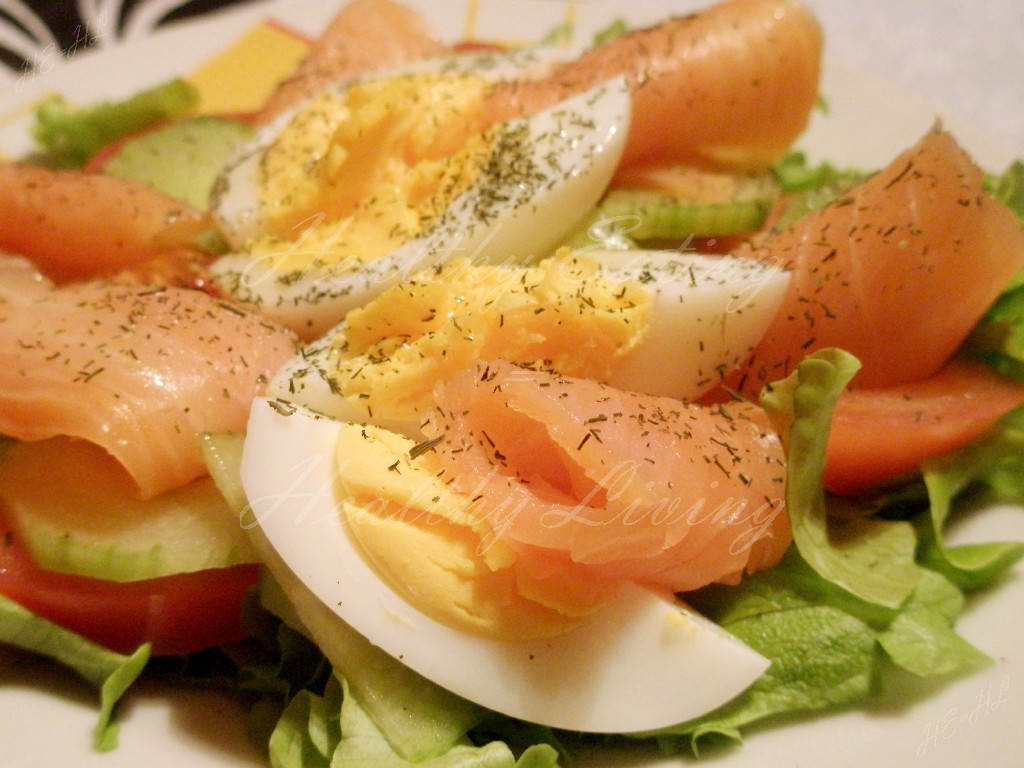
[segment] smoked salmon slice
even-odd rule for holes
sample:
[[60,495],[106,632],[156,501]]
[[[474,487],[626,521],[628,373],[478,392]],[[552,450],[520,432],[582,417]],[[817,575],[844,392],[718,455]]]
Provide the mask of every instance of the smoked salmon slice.
[[[482,127],[535,114],[620,76],[627,78],[633,100],[632,122],[622,165],[642,162],[707,164],[723,168],[765,168],[780,157],[804,130],[818,97],[823,36],[817,19],[796,0],[725,0],[701,12],[673,18],[645,29],[639,29],[582,53],[577,59],[556,64],[543,75],[495,84],[481,115]],[[254,119],[263,124],[332,83],[374,71],[381,71],[452,52],[434,38],[423,19],[411,9],[388,0],[355,0],[340,11],[294,74],[280,85]]]
[[142,498],[151,498],[206,474],[198,434],[207,431],[244,431],[252,399],[275,371],[298,351],[294,335],[257,316],[197,290],[90,283],[76,283],[15,297],[0,291],[0,434],[22,440],[39,440],[62,435],[93,441],[118,459],[134,477]]
[[763,385],[787,376],[808,353],[827,347],[839,347],[857,356],[863,364],[853,386],[879,388],[922,380],[936,373],[964,341],[970,331],[1013,276],[1024,266],[1024,231],[1009,209],[984,191],[982,172],[950,133],[936,126],[879,172],[829,205],[800,218],[791,228],[766,233],[741,246],[735,254],[791,270],[793,277],[778,313],[752,355],[731,383],[740,392],[756,398]]
[[391,0],[353,0],[340,10],[312,45],[308,54],[292,74],[277,87],[254,118],[258,124],[266,123],[278,115],[335,82],[346,80],[370,71],[387,69],[446,53],[448,49],[435,38],[425,22],[415,11]]
[[498,84],[489,104],[499,120],[537,112],[618,76],[626,76],[633,100],[632,120],[622,166],[643,162],[708,164],[720,168],[764,168],[779,158],[804,130],[818,97],[823,34],[816,18],[796,0],[725,0],[702,11],[630,33],[589,50],[576,59],[559,65],[544,78]]
[[596,576],[627,580],[673,591],[689,591],[713,582],[736,583],[744,573],[776,564],[791,541],[784,501],[784,457],[781,442],[761,408],[745,402],[705,408],[671,399],[619,391],[594,381],[521,368],[505,362],[490,362],[466,370],[437,390],[438,409],[428,416],[426,433],[439,441],[435,449],[456,490],[473,498],[497,537],[522,552],[543,550],[589,567]]
[[109,275],[172,252],[198,251],[197,239],[213,225],[207,213],[140,183],[105,175],[55,170],[18,163],[0,163],[0,251],[27,257],[48,277],[59,282]]

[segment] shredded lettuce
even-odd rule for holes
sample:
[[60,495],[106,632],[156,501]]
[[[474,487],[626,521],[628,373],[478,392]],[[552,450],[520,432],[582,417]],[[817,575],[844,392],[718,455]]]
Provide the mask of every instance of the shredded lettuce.
[[869,177],[870,173],[857,169],[839,168],[827,162],[814,165],[810,164],[805,154],[800,152],[790,152],[772,167],[771,171],[786,202],[773,226],[778,229],[785,229],[807,214],[830,203]]
[[72,670],[99,690],[100,712],[94,732],[94,745],[97,750],[108,751],[116,747],[118,738],[118,725],[113,721],[117,704],[144,669],[150,657],[150,646],[145,644],[127,656],[112,651],[38,616],[12,600],[0,595],[0,643],[5,643],[51,659]]
[[56,167],[79,168],[98,151],[113,141],[165,120],[190,114],[198,103],[199,95],[194,86],[182,79],[174,79],[117,102],[101,102],[80,108],[73,107],[62,96],[56,95],[45,101],[37,110],[31,133],[41,152],[32,161]]

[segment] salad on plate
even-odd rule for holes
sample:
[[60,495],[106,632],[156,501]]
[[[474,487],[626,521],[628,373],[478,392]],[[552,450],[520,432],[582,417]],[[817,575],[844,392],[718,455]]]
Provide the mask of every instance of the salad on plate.
[[[955,127],[911,109],[906,147],[870,166],[843,163],[844,118],[866,101],[856,75],[826,61],[819,21],[796,0],[725,0],[695,13],[537,3],[543,23],[506,23],[508,6],[353,0],[340,4],[258,6],[211,23],[190,64],[140,79],[128,92],[79,98],[72,89],[24,94],[5,129],[0,190],[0,632],[8,680],[28,681],[45,668],[53,694],[19,682],[12,690],[45,709],[66,684],[96,697],[90,735],[73,748],[84,759],[132,759],[131,733],[152,702],[196,698],[226,718],[228,753],[196,741],[197,759],[282,766],[683,764],[702,760],[739,765],[775,751],[812,755],[854,728],[866,754],[958,762],[956,731],[994,732],[1011,709],[1019,623],[1009,613],[1021,553],[1022,315],[1024,164],[981,167]],[[104,54],[69,68],[95,76],[124,59]],[[194,33],[185,27],[163,37],[169,50]],[[909,712],[919,713],[920,733],[905,735]],[[181,733],[206,734],[210,724],[177,725]],[[1001,731],[989,748],[1014,750]]]

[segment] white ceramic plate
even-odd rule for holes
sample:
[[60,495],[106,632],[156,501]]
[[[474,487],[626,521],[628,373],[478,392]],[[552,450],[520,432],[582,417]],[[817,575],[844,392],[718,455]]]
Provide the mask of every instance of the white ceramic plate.
[[[796,721],[749,735],[743,748],[719,755],[706,764],[721,768],[794,768],[827,765],[831,768],[1014,766],[1024,764],[1024,741],[1017,732],[1024,719],[1024,581],[1019,568],[1006,584],[973,601],[958,628],[996,661],[989,669],[944,686],[906,684],[866,710]],[[81,768],[178,768],[222,768],[265,765],[246,740],[242,705],[230,698],[206,692],[169,690],[145,683],[133,688],[120,713],[121,743],[115,752],[101,755],[90,751],[91,733],[97,710],[92,691],[52,667],[0,649],[0,768],[52,768],[71,764]],[[261,3],[160,32],[145,43],[75,56],[68,65],[50,65],[34,76],[0,83],[0,150],[16,155],[28,147],[21,109],[43,94],[59,90],[79,102],[126,95],[139,88],[190,70],[268,14],[306,32],[316,32],[338,5],[330,0]],[[864,166],[879,166],[918,138],[937,117],[936,110],[915,95],[829,59],[822,88],[830,107],[828,116],[817,114],[802,144],[814,157]],[[666,6],[683,12],[704,5],[703,0],[622,2],[614,9],[589,4],[574,8],[547,0],[407,0],[424,12],[440,35],[454,39],[473,35],[526,41],[562,22],[574,20],[582,40],[617,15],[639,24],[662,16]],[[958,540],[1024,539],[1024,514],[1006,507],[959,522],[954,534]],[[638,746],[621,752],[604,749],[582,757],[579,768],[613,766],[656,768],[686,764]],[[952,120],[946,123],[985,167],[1000,170],[1009,158],[982,137]]]

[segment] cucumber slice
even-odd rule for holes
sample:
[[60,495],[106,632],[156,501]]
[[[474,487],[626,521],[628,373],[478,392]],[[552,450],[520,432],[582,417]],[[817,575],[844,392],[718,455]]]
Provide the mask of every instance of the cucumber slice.
[[257,557],[239,521],[210,477],[201,478],[179,489],[150,500],[138,500],[135,484],[120,464],[94,443],[55,437],[46,441],[18,443],[5,452],[0,467],[0,500],[6,517],[39,566],[45,569],[114,581],[133,581],[207,569],[257,562]]
[[205,464],[219,491],[242,528],[247,531],[255,525],[241,479],[241,461],[245,438],[244,433],[232,433],[204,433],[201,437],[201,446]]
[[745,234],[755,231],[762,225],[775,201],[774,195],[717,203],[709,203],[689,200],[660,192],[635,189],[613,189],[602,200],[588,223],[588,227],[611,220],[618,222],[619,230],[634,240],[684,240],[690,237],[709,237]]
[[723,237],[748,234],[760,229],[779,197],[779,186],[772,174],[731,174],[708,171],[682,166],[647,168],[641,167],[624,173],[618,180],[618,185],[609,190],[583,225],[566,243],[571,247],[629,248],[631,243],[658,242],[688,242],[693,238]]
[[143,134],[128,142],[103,168],[103,173],[147,184],[201,209],[207,209],[212,188],[217,177],[234,151],[254,133],[251,126],[238,120],[209,116],[201,116],[176,122]]

